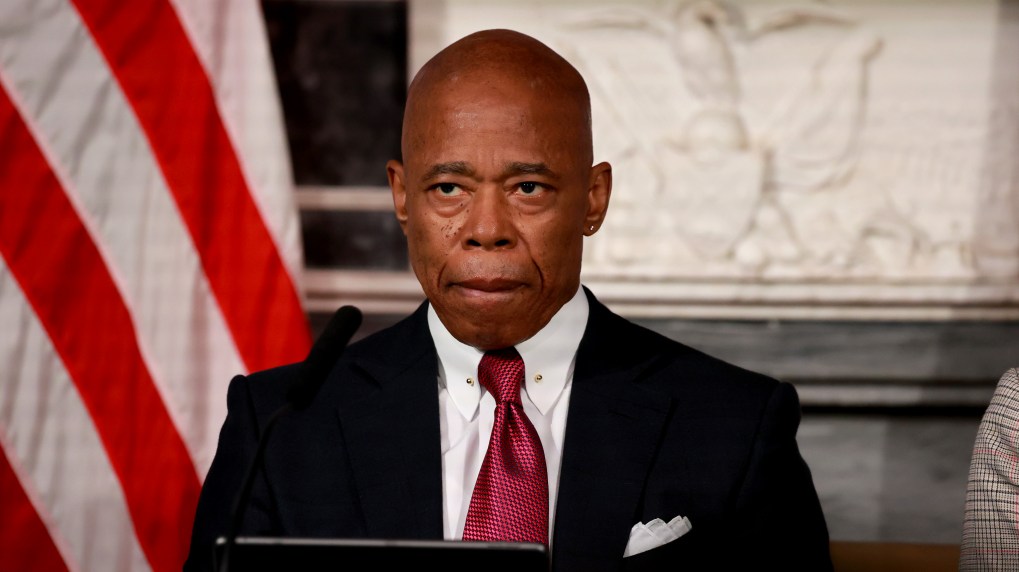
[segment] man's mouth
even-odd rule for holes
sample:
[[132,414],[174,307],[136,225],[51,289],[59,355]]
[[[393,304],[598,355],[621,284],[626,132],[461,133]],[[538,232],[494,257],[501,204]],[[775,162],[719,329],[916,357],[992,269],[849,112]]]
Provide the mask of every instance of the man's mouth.
[[473,278],[454,282],[453,285],[461,288],[488,293],[494,293],[507,292],[522,287],[523,283],[517,280],[502,278]]

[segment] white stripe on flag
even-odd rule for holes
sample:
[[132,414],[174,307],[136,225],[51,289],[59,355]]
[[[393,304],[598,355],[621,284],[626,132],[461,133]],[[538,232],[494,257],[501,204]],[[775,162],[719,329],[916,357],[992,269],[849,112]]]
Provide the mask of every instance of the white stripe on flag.
[[291,275],[300,293],[302,255],[296,197],[293,192],[288,147],[280,129],[283,122],[266,34],[264,22],[258,0],[171,0],[185,29],[191,38],[198,55],[209,76],[226,130],[233,143],[253,197],[276,242]]
[[137,542],[121,489],[88,412],[48,338],[0,257],[0,341],[0,362],[5,366],[0,380],[0,426],[7,455],[21,470],[22,485],[37,504],[46,507],[40,516],[51,529],[51,535],[70,570],[149,571],[149,566]]

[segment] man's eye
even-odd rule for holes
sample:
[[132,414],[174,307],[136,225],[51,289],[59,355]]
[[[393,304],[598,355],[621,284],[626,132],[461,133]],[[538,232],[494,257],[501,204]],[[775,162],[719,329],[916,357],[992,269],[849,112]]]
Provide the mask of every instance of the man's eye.
[[521,193],[525,195],[533,195],[538,193],[542,190],[542,186],[540,184],[533,182],[523,182],[518,185],[518,188]]
[[460,188],[456,185],[452,183],[440,183],[435,186],[439,193],[445,196],[454,196],[460,193]]

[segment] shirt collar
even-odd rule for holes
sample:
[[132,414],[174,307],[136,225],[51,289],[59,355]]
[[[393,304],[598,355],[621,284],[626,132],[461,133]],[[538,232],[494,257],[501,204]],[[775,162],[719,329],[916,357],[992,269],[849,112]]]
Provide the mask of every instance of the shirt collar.
[[[548,324],[533,336],[515,346],[525,364],[524,389],[529,399],[544,416],[555,404],[573,373],[576,353],[588,321],[589,303],[583,290],[579,288],[573,298],[561,307]],[[460,413],[468,420],[474,417],[484,391],[478,381],[477,369],[484,352],[461,342],[452,336],[442,323],[430,304],[427,314],[429,328],[438,356],[440,386],[445,388]]]

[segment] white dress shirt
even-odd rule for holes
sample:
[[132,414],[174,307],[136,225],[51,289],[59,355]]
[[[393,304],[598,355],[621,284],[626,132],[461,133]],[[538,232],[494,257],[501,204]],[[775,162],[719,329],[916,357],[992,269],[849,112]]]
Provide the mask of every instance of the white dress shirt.
[[[484,352],[456,340],[442,324],[433,308],[428,306],[428,325],[438,356],[439,367],[438,380],[444,507],[443,513],[444,539],[461,540],[474,486],[487,450],[494,421],[495,399],[478,381],[478,367]],[[568,406],[577,349],[587,324],[589,310],[588,301],[581,288],[557,313],[546,326],[532,337],[515,346],[525,365],[525,377],[521,392],[521,399],[525,413],[536,429],[544,451],[549,483],[549,532],[552,532]]]

